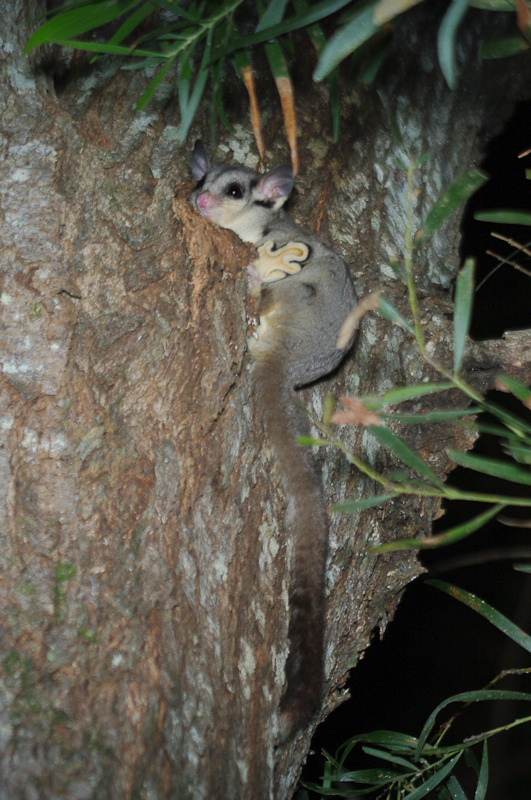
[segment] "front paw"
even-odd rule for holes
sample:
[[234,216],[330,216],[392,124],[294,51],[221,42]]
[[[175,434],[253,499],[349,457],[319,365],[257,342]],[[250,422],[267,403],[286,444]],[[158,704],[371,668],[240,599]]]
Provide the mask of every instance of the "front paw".
[[248,293],[251,297],[256,299],[260,296],[261,290],[262,280],[254,264],[251,263],[247,265],[248,279]]

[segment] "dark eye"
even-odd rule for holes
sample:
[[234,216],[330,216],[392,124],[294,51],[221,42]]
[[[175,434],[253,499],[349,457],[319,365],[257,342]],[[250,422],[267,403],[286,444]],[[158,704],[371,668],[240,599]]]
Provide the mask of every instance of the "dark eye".
[[236,183],[232,183],[226,188],[225,193],[226,195],[235,199],[241,199],[243,196],[243,190],[240,184]]

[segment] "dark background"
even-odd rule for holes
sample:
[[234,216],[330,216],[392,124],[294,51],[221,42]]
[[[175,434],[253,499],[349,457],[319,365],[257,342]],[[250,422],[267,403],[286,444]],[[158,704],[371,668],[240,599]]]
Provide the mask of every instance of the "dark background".
[[[380,729],[398,730],[418,737],[425,720],[438,703],[455,693],[481,689],[503,669],[531,666],[531,656],[470,609],[419,579],[406,590],[396,615],[380,641],[376,632],[372,645],[352,674],[349,686],[352,699],[335,711],[316,733],[302,780],[317,780],[323,771],[322,749],[332,753],[350,736]],[[531,633],[531,575],[514,570],[514,563],[531,562],[531,529],[508,527],[495,520],[458,544],[420,555],[428,574],[475,593],[527,631]],[[526,179],[525,169],[531,169],[531,156],[517,157],[531,147],[531,103],[521,103],[501,134],[488,145],[482,168],[492,177],[470,201],[464,214],[461,254],[477,258],[476,285],[498,264],[486,251],[491,250],[531,270],[531,256],[513,254],[514,248],[490,235],[493,229],[531,248],[531,228],[477,222],[472,216],[479,210],[507,208],[531,211],[531,180]],[[471,334],[474,339],[499,338],[505,330],[531,328],[531,278],[507,264],[500,267],[476,292]],[[531,797],[531,723],[490,739],[488,800],[526,800]],[[531,714],[529,703],[480,702],[467,711],[452,729],[448,744]],[[464,489],[529,493],[529,487],[517,487],[458,467],[449,477],[450,483]],[[443,531],[484,510],[477,504],[455,502],[446,505],[446,513],[434,526],[434,533]],[[481,435],[473,451],[500,458],[505,456],[493,436]],[[496,688],[530,691],[531,676],[504,679]],[[526,409],[510,396],[496,391],[490,397],[522,414]],[[470,798],[474,796],[473,772],[465,766],[459,776]],[[346,765],[354,770],[370,765],[358,748]],[[526,509],[506,509],[506,516],[526,519]],[[439,717],[443,721],[456,707],[452,706]]]

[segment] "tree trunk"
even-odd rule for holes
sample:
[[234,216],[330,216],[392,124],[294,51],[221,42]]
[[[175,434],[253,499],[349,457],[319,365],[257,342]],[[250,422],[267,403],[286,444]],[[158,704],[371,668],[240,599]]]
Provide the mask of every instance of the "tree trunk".
[[[189,146],[177,147],[178,110],[167,85],[143,114],[134,113],[134,103],[147,81],[143,74],[118,72],[104,60],[93,68],[54,51],[26,60],[20,54],[38,7],[3,8],[1,120],[2,307],[0,496],[2,644],[0,750],[1,800],[108,798],[252,800],[291,798],[312,731],[280,746],[275,740],[275,713],[282,693],[287,646],[289,545],[283,531],[284,499],[250,389],[246,333],[246,265],[253,253],[232,234],[203,221],[187,204]],[[475,57],[481,18],[474,15],[464,38],[460,88],[447,90],[434,60],[434,27],[422,9],[400,26],[388,67],[373,87],[356,86],[345,98],[340,145],[330,140],[325,89],[302,82],[298,96],[303,170],[293,216],[345,252],[361,295],[380,287],[393,304],[405,310],[405,291],[386,263],[400,255],[405,231],[405,177],[393,164],[397,148],[389,124],[397,124],[407,145],[431,153],[419,203],[423,214],[448,182],[479,160],[480,132],[505,116],[529,78],[524,63],[482,64]],[[438,503],[405,498],[355,516],[330,516],[330,561],[327,579],[327,695],[321,718],[343,698],[341,687],[376,627],[383,630],[408,582],[421,571],[412,554],[376,556],[366,548],[389,538],[427,533]],[[364,320],[357,345],[337,375],[302,393],[303,402],[319,413],[325,393],[367,393],[433,377],[406,333],[374,314]],[[453,219],[423,248],[420,279],[431,345],[440,359],[450,347],[452,310],[449,288],[458,268],[458,219]],[[522,348],[524,333],[503,342],[475,344],[468,355],[470,372],[481,363],[482,388],[488,388],[499,370],[528,375],[531,348]],[[375,485],[355,472],[338,452],[319,452],[329,504],[374,493]],[[470,446],[471,434],[421,426],[403,434],[440,476],[450,469],[444,448]],[[256,163],[246,113],[234,86],[240,123],[233,136],[221,136],[235,159]],[[264,98],[272,164],[287,160],[277,103],[272,96]],[[351,429],[344,439],[382,470],[389,459],[364,433]],[[207,108],[193,133],[206,128]]]

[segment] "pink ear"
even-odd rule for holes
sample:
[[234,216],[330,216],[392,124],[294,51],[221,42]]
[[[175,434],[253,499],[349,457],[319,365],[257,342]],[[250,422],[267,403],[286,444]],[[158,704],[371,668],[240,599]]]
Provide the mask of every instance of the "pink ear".
[[290,166],[286,165],[280,165],[267,173],[259,180],[255,191],[268,200],[274,200],[278,198],[287,198],[291,192],[294,184],[294,177]]

